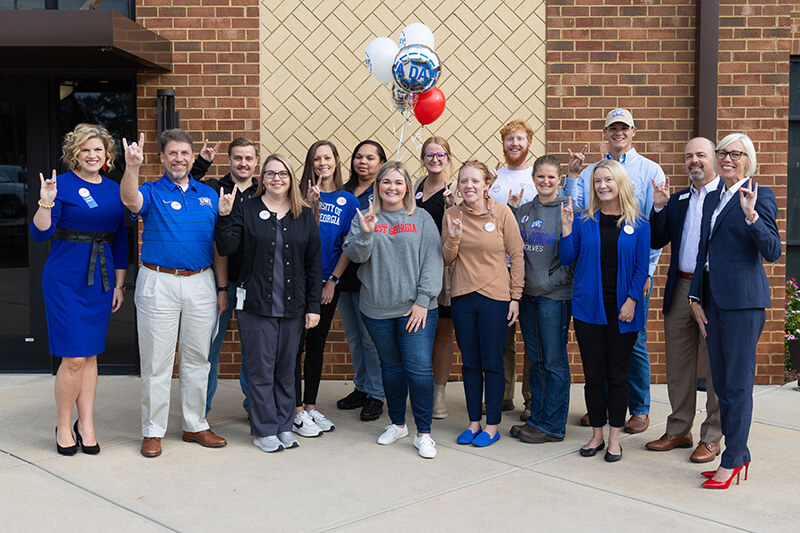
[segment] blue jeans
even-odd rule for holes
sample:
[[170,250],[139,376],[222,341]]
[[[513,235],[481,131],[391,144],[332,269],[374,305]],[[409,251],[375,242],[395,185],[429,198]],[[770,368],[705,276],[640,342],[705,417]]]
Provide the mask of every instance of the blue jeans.
[[645,322],[638,334],[633,350],[629,368],[629,411],[631,415],[648,415],[650,408],[650,362],[647,347],[647,318],[649,310],[650,294],[639,303],[644,306],[644,312]]
[[564,438],[569,405],[570,381],[570,371],[566,347],[571,316],[571,300],[554,300],[543,297],[532,297],[523,295],[520,304],[519,321],[524,341],[525,351],[530,362],[531,416],[527,419],[527,424],[553,437]]
[[431,429],[434,383],[432,368],[432,350],[438,316],[438,309],[429,309],[427,315],[426,326],[415,332],[406,331],[405,327],[410,317],[404,316],[386,319],[373,319],[362,314],[362,318],[377,348],[379,354],[388,413],[393,425],[405,425],[406,399],[410,396],[412,410],[418,434],[430,433]]
[[[208,360],[210,364],[207,389],[206,414],[211,410],[211,404],[217,388],[218,382],[218,371],[219,357],[224,338],[236,305],[236,285],[232,282],[228,282],[228,306],[219,317],[219,328],[217,334],[212,340],[210,348]],[[244,410],[248,412],[247,395],[247,370],[244,345],[240,341],[241,353],[240,385],[245,397],[243,403]]]
[[470,422],[479,422],[481,418],[481,399],[485,392],[486,420],[487,425],[499,425],[502,417],[501,411],[505,387],[505,377],[503,357],[509,327],[507,318],[509,302],[494,300],[474,292],[451,299],[451,309],[456,339],[462,355],[462,373],[468,414]]
[[355,371],[354,384],[356,389],[365,393],[370,397],[383,401],[384,395],[381,373],[380,359],[374,343],[362,319],[359,308],[360,292],[350,292],[342,291],[339,296],[338,307],[338,312],[344,328],[346,339],[349,345],[352,363]]

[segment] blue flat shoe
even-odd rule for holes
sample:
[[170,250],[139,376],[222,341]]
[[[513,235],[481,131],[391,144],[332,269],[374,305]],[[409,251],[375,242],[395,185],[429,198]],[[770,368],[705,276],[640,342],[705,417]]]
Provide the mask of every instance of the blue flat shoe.
[[500,439],[500,433],[498,430],[494,437],[491,437],[486,431],[482,431],[472,442],[473,446],[481,447],[485,447],[490,445],[494,443]]
[[460,434],[457,438],[457,444],[466,445],[473,443],[474,439],[481,433],[481,429],[473,433],[470,429],[466,429],[465,431]]

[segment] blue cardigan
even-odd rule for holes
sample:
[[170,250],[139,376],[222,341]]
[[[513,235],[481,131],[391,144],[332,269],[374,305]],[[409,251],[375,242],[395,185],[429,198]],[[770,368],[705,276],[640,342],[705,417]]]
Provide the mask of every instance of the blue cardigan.
[[[600,239],[599,220],[592,220],[582,211],[574,219],[571,235],[560,239],[558,247],[559,255],[562,264],[567,265],[575,262],[572,308],[574,318],[588,323],[604,325],[608,323],[604,311],[600,256]],[[637,332],[642,329],[645,319],[644,310],[641,304],[643,290],[648,274],[650,243],[650,226],[644,219],[640,219],[631,235],[621,230],[619,235],[617,259],[618,263],[617,276],[617,308],[619,309],[629,296],[637,301],[633,320],[629,322],[618,321],[620,333]]]

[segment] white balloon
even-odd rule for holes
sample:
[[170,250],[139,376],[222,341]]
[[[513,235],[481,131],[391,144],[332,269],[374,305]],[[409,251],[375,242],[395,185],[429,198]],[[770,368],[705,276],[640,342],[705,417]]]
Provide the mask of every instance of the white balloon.
[[385,84],[391,82],[393,78],[392,70],[395,57],[400,49],[394,41],[386,37],[378,37],[370,42],[366,48],[364,61],[371,74],[381,83]]
[[419,44],[429,47],[431,50],[435,50],[435,43],[434,36],[430,28],[424,24],[416,22],[408,25],[401,31],[399,39],[399,48],[403,48],[407,46]]

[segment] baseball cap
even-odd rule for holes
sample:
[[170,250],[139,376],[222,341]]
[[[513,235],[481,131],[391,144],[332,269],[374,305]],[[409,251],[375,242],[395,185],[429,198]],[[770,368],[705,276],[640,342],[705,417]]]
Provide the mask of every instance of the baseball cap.
[[607,115],[604,127],[608,127],[612,124],[616,122],[624,123],[625,124],[632,128],[635,128],[634,121],[631,113],[629,110],[621,108],[617,108],[610,111]]

